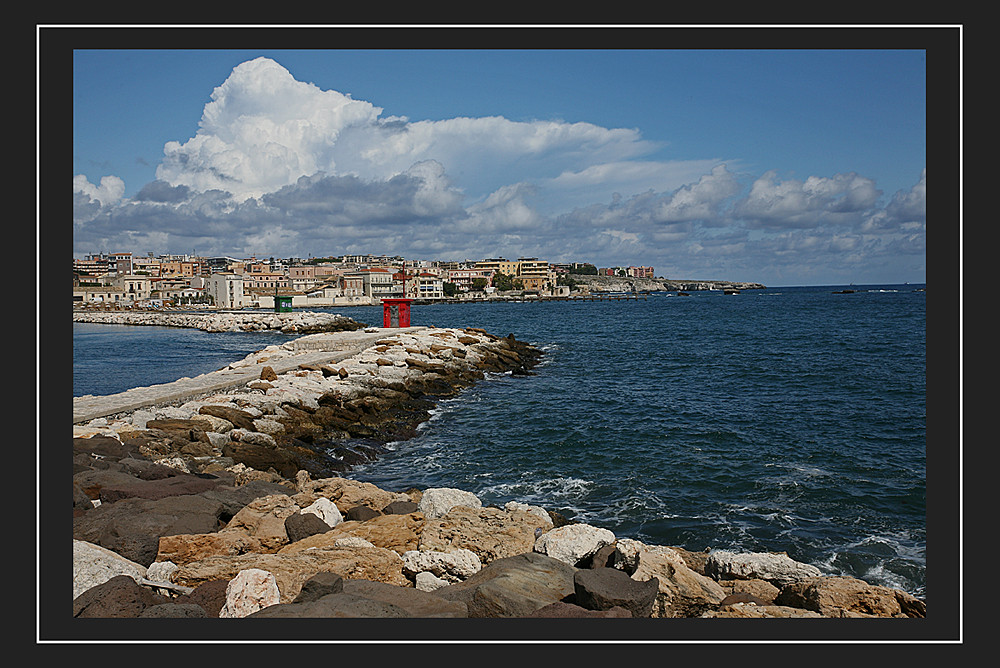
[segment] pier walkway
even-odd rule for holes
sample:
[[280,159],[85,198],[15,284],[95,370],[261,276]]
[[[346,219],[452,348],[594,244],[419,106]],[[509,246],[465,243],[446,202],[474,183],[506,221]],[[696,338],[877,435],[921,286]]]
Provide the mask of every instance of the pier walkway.
[[259,378],[262,367],[269,366],[278,374],[293,370],[304,364],[324,364],[338,362],[358,354],[378,341],[396,334],[420,331],[427,327],[410,327],[406,328],[368,328],[364,330],[334,332],[306,335],[285,344],[293,347],[293,354],[269,360],[264,364],[211,372],[192,378],[182,378],[169,383],[135,388],[114,395],[73,397],[73,424],[84,424],[94,419],[136,410],[144,407],[168,404],[244,385]]

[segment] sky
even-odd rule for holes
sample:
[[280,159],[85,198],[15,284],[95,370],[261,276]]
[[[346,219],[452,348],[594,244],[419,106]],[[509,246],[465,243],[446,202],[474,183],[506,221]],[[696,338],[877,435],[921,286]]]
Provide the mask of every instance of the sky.
[[73,256],[107,252],[303,258],[372,253],[425,261],[533,257],[554,262],[589,262],[599,266],[652,266],[664,278],[750,281],[773,285],[828,285],[926,281],[926,55],[923,50],[571,49],[377,49],[231,50],[221,49],[78,49],[73,51]]

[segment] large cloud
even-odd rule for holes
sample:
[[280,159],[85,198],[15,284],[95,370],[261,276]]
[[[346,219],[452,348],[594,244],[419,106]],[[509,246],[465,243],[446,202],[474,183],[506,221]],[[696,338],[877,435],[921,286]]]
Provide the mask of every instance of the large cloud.
[[211,94],[194,138],[167,143],[154,180],[129,201],[120,178],[105,175],[96,186],[80,175],[74,178],[74,250],[79,253],[115,250],[158,253],[248,254],[288,257],[357,252],[400,254],[413,259],[479,259],[490,256],[535,256],[554,261],[655,265],[659,274],[760,280],[765,276],[791,276],[802,269],[852,271],[899,256],[919,257],[924,251],[926,173],[911,190],[898,192],[884,206],[874,180],[855,173],[781,180],[776,169],[757,176],[743,172],[736,160],[659,161],[651,158],[657,148],[633,129],[610,129],[583,122],[513,121],[497,116],[412,122],[404,117],[383,117],[381,107],[299,81],[273,60],[260,58],[241,64]]

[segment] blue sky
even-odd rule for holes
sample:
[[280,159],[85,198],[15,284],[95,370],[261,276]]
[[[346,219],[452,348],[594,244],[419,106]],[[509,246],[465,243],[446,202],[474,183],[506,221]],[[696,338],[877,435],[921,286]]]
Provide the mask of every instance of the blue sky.
[[244,256],[306,257],[361,252],[400,254],[408,258],[452,260],[529,256],[556,261],[588,261],[603,266],[650,264],[664,277],[758,281],[772,286],[925,281],[926,62],[923,50],[340,50],[80,50],[73,52],[74,255],[119,251]]

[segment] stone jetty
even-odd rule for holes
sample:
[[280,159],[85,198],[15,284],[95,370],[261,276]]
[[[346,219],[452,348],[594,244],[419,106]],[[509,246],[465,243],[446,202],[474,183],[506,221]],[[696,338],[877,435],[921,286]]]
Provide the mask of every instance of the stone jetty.
[[[848,577],[827,575],[782,553],[690,552],[679,547],[647,544],[514,500],[500,507],[486,505],[472,492],[451,488],[389,490],[349,478],[352,465],[379,457],[388,442],[410,438],[436,402],[495,372],[530,377],[542,353],[531,345],[476,329],[422,327],[306,336],[283,346],[270,346],[230,366],[254,377],[223,392],[194,394],[180,400],[80,421],[73,428],[73,616],[79,618],[802,618],[924,618],[925,602],[904,592]],[[331,353],[332,339],[363,334],[372,336],[347,356],[328,362],[303,362],[302,354]],[[449,637],[445,622],[436,631]]]
[[81,309],[73,311],[73,322],[124,325],[166,326],[171,327],[194,328],[209,332],[231,332],[277,330],[285,333],[302,334],[323,332],[350,331],[366,327],[366,323],[360,323],[343,315],[308,311],[288,312],[184,312],[128,310],[98,310]]

